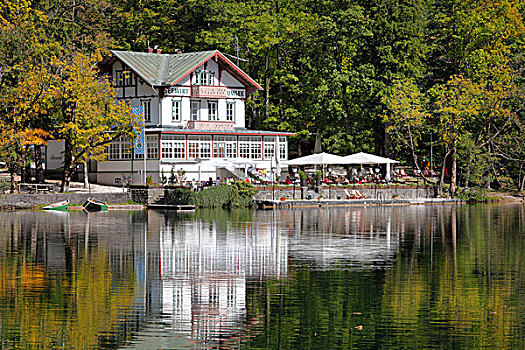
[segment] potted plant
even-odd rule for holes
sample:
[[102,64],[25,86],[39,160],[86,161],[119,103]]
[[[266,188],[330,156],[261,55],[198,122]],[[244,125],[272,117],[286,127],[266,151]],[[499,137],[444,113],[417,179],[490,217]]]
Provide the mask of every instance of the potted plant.
[[321,182],[322,174],[323,173],[319,170],[317,170],[314,176],[316,182],[316,186],[319,187]]
[[306,185],[306,173],[302,170],[298,172],[300,180],[300,183],[301,187],[305,187]]

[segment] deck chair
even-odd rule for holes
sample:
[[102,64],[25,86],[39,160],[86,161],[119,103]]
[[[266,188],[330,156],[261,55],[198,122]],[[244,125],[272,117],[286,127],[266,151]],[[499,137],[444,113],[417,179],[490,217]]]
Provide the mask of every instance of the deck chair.
[[346,195],[346,199],[357,199],[356,194],[353,192],[356,190],[350,190],[350,192],[346,189],[344,189],[345,195]]
[[365,195],[362,194],[360,190],[353,190],[355,194],[357,199],[361,199],[365,198]]

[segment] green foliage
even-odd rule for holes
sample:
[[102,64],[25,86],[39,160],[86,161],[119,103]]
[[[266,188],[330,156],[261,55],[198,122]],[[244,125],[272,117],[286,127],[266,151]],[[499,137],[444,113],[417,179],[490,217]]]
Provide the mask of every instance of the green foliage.
[[6,191],[10,189],[10,185],[9,181],[4,178],[0,178],[0,193],[5,193]]
[[487,191],[483,189],[479,188],[481,189],[461,189],[456,193],[455,197],[459,199],[464,200],[471,203],[482,203],[486,202],[490,199],[487,195]]
[[164,169],[161,170],[160,180],[161,184],[165,185],[166,184],[168,180],[166,176],[165,175]]
[[254,188],[252,184],[241,181],[237,181],[231,186],[231,190],[229,202],[228,207],[230,208],[234,208],[253,207],[253,198],[257,191]]
[[307,177],[305,172],[301,170],[297,173],[299,174],[299,178],[302,179],[306,179]]
[[146,185],[150,186],[154,184],[153,181],[153,179],[151,175],[150,175],[146,177]]
[[193,190],[186,188],[169,188],[169,202],[184,205],[195,205],[196,203],[196,194]]
[[195,203],[198,207],[205,208],[236,208],[253,207],[253,196],[257,193],[252,184],[238,181],[231,185],[212,186],[204,189],[196,193],[195,199],[196,199]]
[[232,190],[232,186],[226,185],[222,185],[220,186],[212,186],[204,189],[196,193],[196,205],[201,208],[227,208],[229,203]]

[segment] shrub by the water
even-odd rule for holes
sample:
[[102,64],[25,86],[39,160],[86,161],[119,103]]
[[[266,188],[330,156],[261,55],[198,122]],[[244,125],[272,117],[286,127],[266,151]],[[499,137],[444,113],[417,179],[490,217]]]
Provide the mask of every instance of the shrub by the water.
[[230,195],[232,191],[231,186],[225,185],[220,186],[214,186],[206,188],[196,193],[196,201],[195,205],[202,208],[227,208],[230,200]]
[[182,205],[195,205],[196,199],[196,194],[192,190],[185,188],[170,188],[169,191],[169,202],[172,203],[176,203]]
[[239,181],[231,185],[212,186],[196,193],[196,201],[195,205],[202,208],[232,208],[253,207],[253,197],[256,192],[252,184]]

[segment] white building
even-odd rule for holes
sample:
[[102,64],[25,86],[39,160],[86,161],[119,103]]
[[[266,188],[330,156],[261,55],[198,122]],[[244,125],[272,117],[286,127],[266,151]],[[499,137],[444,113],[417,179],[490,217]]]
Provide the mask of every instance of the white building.
[[[170,54],[162,54],[159,49],[146,52],[113,51],[100,65],[103,72],[111,75],[119,99],[129,101],[130,106],[143,106],[145,122],[146,150],[147,157],[145,163],[142,155],[132,155],[128,141],[124,139],[111,143],[108,150],[108,160],[89,169],[97,174],[91,178],[101,184],[119,184],[123,176],[133,174],[133,183],[143,183],[144,162],[147,176],[152,176],[153,182],[159,182],[162,172],[167,178],[172,171],[185,170],[187,180],[206,180],[217,175],[243,177],[248,167],[265,169],[264,173],[270,174],[275,163],[288,159],[288,138],[292,133],[245,129],[245,104],[247,95],[262,88],[256,82],[217,50],[210,51]],[[273,154],[277,147],[279,160]]]

